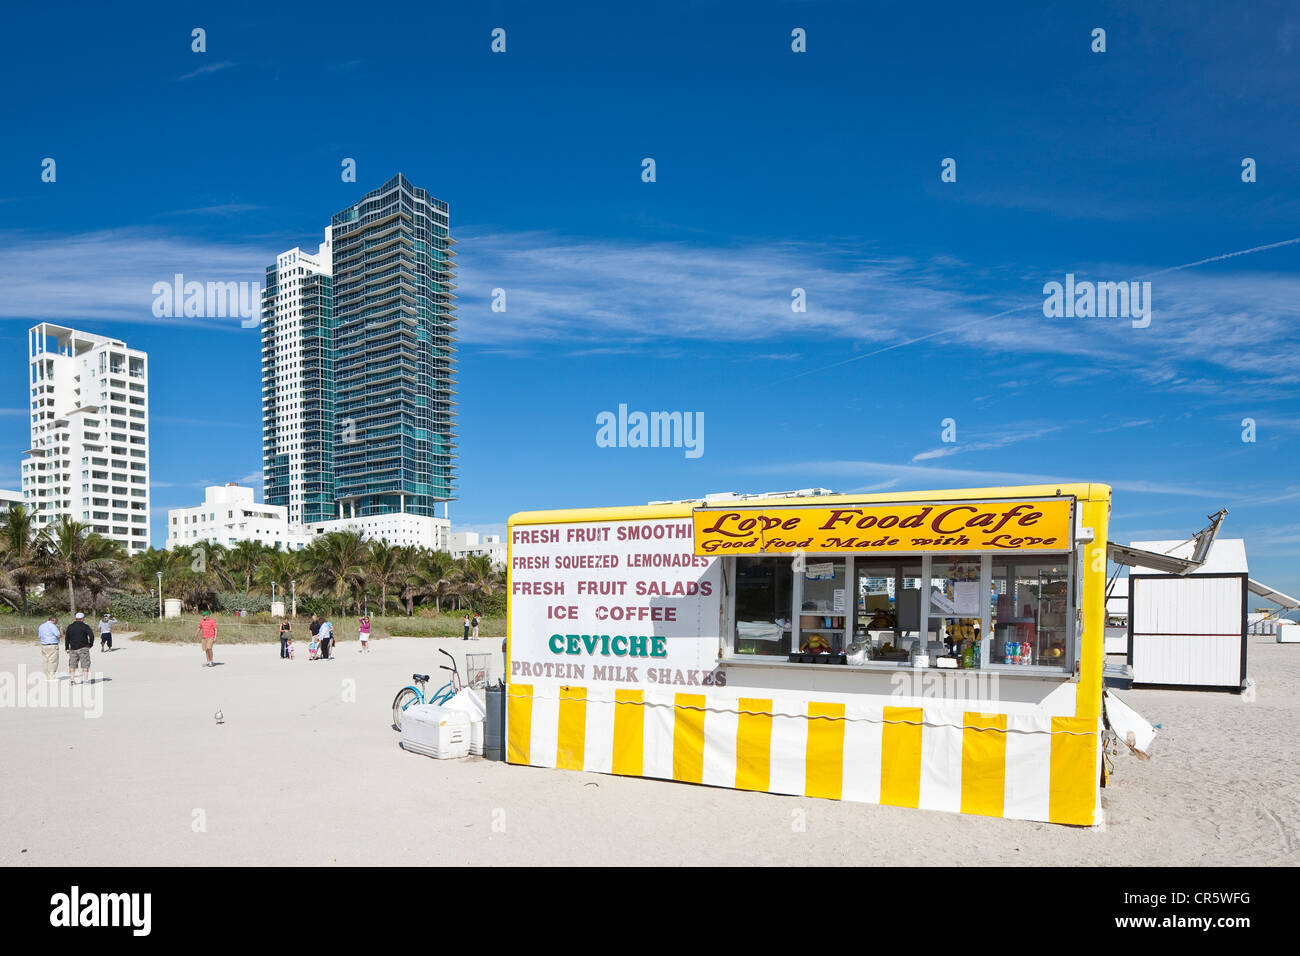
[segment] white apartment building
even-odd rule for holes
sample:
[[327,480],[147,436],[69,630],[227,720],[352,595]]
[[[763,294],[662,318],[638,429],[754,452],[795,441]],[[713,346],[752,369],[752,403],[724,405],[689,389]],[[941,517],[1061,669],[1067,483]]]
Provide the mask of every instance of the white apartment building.
[[450,535],[450,542],[447,549],[453,558],[459,559],[464,557],[486,555],[491,558],[493,564],[505,565],[507,560],[506,546],[499,535],[481,535],[475,532],[457,532]]
[[205,487],[204,504],[194,507],[168,510],[166,548],[172,549],[178,546],[208,543],[231,547],[242,541],[251,541],[285,550],[297,550],[305,547],[313,535],[305,529],[289,524],[284,506],[256,503],[253,489],[233,483]]
[[93,531],[123,544],[130,555],[148,549],[150,511],[147,353],[127,347],[122,341],[43,322],[29,330],[30,448],[25,451],[21,469],[22,493],[39,532],[64,515],[90,526]]
[[275,266],[268,267],[262,305],[262,376],[264,497],[268,503],[286,507],[290,523],[297,525],[329,519],[334,509],[333,466],[334,421],[333,412],[333,327],[331,286],[331,230],[327,226],[324,240],[314,254],[297,247],[278,255]]

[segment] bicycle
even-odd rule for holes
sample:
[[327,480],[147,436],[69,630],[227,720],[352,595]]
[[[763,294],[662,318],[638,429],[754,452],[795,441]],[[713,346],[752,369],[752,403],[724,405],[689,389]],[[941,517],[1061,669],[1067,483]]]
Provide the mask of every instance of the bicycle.
[[412,678],[414,683],[403,688],[398,692],[393,702],[393,727],[400,731],[402,714],[410,706],[425,704],[442,704],[449,700],[463,688],[455,658],[445,650],[439,649],[451,662],[451,666],[440,665],[440,669],[450,671],[452,676],[447,682],[432,693],[426,696],[425,687],[431,675],[413,674]]

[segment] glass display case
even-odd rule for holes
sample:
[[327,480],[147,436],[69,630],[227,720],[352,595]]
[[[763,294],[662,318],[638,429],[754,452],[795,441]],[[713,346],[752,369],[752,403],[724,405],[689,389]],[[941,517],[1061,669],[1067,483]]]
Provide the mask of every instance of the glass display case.
[[992,662],[1010,665],[1066,666],[1068,659],[1069,567],[1063,560],[1045,561],[994,557],[992,571],[991,616],[993,635],[990,651]]

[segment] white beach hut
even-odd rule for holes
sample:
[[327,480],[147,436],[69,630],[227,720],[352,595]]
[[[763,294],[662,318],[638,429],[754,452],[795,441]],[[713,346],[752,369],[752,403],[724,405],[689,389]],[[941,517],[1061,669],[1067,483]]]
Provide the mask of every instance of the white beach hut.
[[[1129,577],[1128,654],[1135,684],[1242,689],[1247,673],[1247,599],[1249,576],[1244,539],[1215,539],[1202,564],[1183,574],[1132,568]],[[1192,557],[1195,541],[1132,541],[1131,548],[1186,559]]]

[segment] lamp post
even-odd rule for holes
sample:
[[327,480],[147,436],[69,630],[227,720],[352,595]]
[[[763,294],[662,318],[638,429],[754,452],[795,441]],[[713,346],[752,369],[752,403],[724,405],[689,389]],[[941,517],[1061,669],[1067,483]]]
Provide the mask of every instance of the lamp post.
[[163,620],[163,608],[162,585],[162,571],[158,571],[157,574],[158,610],[159,614],[159,620]]
[[275,583],[273,580],[271,583],[271,604],[274,605],[275,601]]
[[296,581],[291,579],[291,616],[296,618]]

